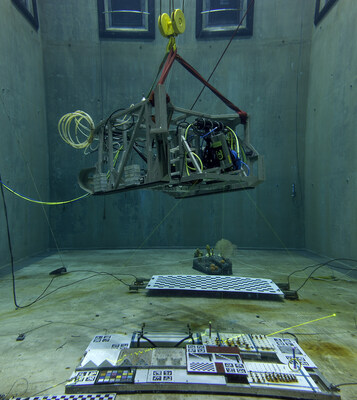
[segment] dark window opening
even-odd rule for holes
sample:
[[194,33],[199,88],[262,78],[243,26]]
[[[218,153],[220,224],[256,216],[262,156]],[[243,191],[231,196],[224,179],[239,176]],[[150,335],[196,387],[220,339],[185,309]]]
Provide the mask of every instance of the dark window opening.
[[110,9],[111,13],[110,16],[110,26],[123,28],[128,27],[145,27],[145,19],[143,14],[142,14],[144,7],[142,7],[141,0],[124,1],[120,0],[111,0],[110,5]]
[[207,10],[204,10],[203,13],[207,13],[208,17],[207,24],[209,26],[215,26],[236,25],[240,20],[242,1],[232,0],[211,0],[209,6],[211,7]]
[[155,36],[154,0],[98,0],[99,36],[105,38],[146,38],[153,39]]
[[197,0],[196,5],[196,38],[210,38],[231,37],[240,23],[247,10],[248,10],[246,17],[244,18],[236,36],[251,36],[253,31],[253,9],[254,5],[251,0]]

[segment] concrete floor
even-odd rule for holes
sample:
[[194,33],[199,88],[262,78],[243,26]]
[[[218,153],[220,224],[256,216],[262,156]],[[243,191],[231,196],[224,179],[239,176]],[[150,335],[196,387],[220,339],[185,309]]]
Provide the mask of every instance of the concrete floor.
[[[71,285],[57,291],[27,308],[15,310],[12,297],[12,286],[11,275],[3,273],[0,282],[1,299],[0,306],[1,335],[0,348],[0,393],[10,396],[63,395],[65,382],[79,362],[85,349],[95,334],[129,332],[140,329],[142,322],[146,323],[147,331],[171,331],[185,332],[187,323],[196,331],[205,330],[211,320],[214,329],[222,331],[269,334],[298,324],[336,313],[338,316],[290,329],[298,338],[300,344],[317,365],[326,378],[334,384],[345,382],[357,382],[357,280],[325,267],[317,271],[314,276],[321,279],[310,280],[299,292],[300,301],[278,301],[234,298],[180,297],[165,298],[147,295],[145,290],[131,294],[125,285],[108,275],[99,275],[74,283],[95,274],[84,270],[121,274],[130,273],[140,277],[150,277],[155,274],[198,274],[192,268],[193,250],[100,250],[94,251],[67,251],[62,253],[64,263],[70,273],[56,278],[47,292],[64,285]],[[239,250],[232,258],[234,276],[269,278],[277,282],[286,282],[287,275],[294,270],[316,263],[316,257],[306,252],[296,252]],[[24,305],[35,300],[49,282],[49,272],[62,266],[59,256],[55,254],[42,258],[35,258],[26,267],[16,271],[16,291],[18,304]],[[238,399],[243,397],[195,395],[146,395],[120,395],[119,399]],[[341,386],[342,400],[357,400],[357,386]],[[297,273],[292,282],[292,289],[298,288],[309,271]],[[117,275],[130,284],[134,277]],[[20,332],[26,334],[24,341],[15,341]]]

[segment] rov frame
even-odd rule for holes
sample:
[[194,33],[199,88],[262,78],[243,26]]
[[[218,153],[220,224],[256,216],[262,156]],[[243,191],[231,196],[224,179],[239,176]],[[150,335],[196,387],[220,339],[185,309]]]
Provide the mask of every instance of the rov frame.
[[[243,168],[233,170],[225,167],[224,163],[214,168],[202,168],[195,154],[200,145],[200,137],[194,138],[194,145],[190,145],[184,133],[188,122],[198,118],[219,122],[233,130],[242,122],[238,114],[211,115],[178,107],[172,104],[162,84],[158,84],[153,95],[148,99],[144,99],[139,103],[128,108],[114,113],[108,119],[101,121],[94,131],[94,139],[99,140],[98,151],[98,161],[94,167],[82,170],[79,175],[79,185],[90,194],[99,195],[138,189],[148,189],[160,190],[176,198],[184,198],[223,192],[252,189],[265,180],[265,171],[263,158],[250,143],[249,120],[244,121],[244,137],[238,140],[244,151],[246,158],[245,162],[250,172]],[[114,150],[115,130],[121,120],[120,155],[119,162],[115,158],[117,150]],[[139,158],[134,159],[135,152]]]

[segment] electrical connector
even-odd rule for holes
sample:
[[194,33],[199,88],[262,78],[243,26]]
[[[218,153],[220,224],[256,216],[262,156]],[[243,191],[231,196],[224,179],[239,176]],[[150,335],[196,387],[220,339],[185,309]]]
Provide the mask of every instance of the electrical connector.
[[21,333],[21,335],[20,333],[16,339],[16,341],[23,341],[25,338],[25,333]]
[[284,291],[284,298],[290,300],[297,300],[299,299],[298,292],[294,290],[288,290]]

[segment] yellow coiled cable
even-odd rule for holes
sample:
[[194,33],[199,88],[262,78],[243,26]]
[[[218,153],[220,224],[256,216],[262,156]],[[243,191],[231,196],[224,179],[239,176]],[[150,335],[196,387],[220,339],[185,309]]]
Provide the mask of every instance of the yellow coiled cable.
[[[77,149],[86,149],[93,141],[95,125],[92,119],[88,114],[80,110],[70,113],[68,113],[61,117],[58,123],[58,130],[61,137],[66,143],[73,147]],[[85,137],[85,140],[79,138],[79,134]]]

